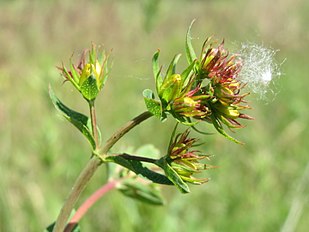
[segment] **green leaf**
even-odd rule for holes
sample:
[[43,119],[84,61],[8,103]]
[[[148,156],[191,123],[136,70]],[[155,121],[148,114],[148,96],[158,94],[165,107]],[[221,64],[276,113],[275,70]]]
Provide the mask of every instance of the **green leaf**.
[[188,82],[188,80],[190,81],[190,79],[188,79],[186,78],[190,77],[190,74],[193,73],[195,64],[196,64],[196,60],[194,60],[182,73],[181,75],[183,83],[185,83],[185,86]]
[[192,45],[191,29],[195,21],[196,20],[193,20],[190,25],[187,32],[186,39],[186,54],[187,60],[189,64],[192,64],[193,61],[197,59],[194,49]]
[[80,87],[80,90],[84,98],[88,100],[94,100],[97,96],[99,92],[99,87],[98,87],[96,78],[92,75],[90,75],[82,84]]
[[175,55],[169,66],[167,70],[166,77],[168,77],[174,74],[175,74],[176,70],[176,66],[181,56],[181,54],[176,54],[178,55]]
[[156,87],[157,92],[159,92],[159,89],[162,84],[163,81],[161,75],[160,76],[161,68],[159,66],[158,60],[160,51],[158,50],[154,55],[152,59],[153,73],[155,79]]
[[217,131],[225,137],[230,140],[238,144],[243,144],[242,142],[234,138],[225,132],[225,131],[220,121],[213,115],[211,116],[212,122]]
[[118,156],[109,156],[104,159],[104,161],[108,162],[112,162],[120,165],[132,171],[138,175],[139,174],[155,183],[168,185],[172,185],[173,183],[165,176],[159,173],[153,171],[143,166],[141,162],[136,160],[130,160],[120,155],[116,155]]
[[164,200],[160,192],[155,186],[154,184],[143,184],[139,182],[134,179],[129,179],[124,181],[123,181],[119,187],[118,187],[121,192],[125,195],[129,197],[143,202],[146,203],[154,205],[162,205],[164,204]]
[[69,108],[60,101],[56,96],[54,92],[50,86],[49,88],[49,94],[52,101],[52,102],[57,110],[70,122],[85,136],[91,145],[94,150],[95,148],[95,141],[92,135],[91,122],[90,118],[84,115]]
[[166,175],[171,182],[179,189],[181,193],[189,193],[190,191],[190,190],[188,186],[177,173],[167,162],[165,157],[162,157],[157,163],[157,165],[163,169]]
[[161,106],[159,102],[155,100],[154,99],[154,95],[152,91],[153,90],[147,89],[146,88],[143,92],[144,100],[147,108],[150,113],[151,113],[155,116],[159,118],[161,117]]

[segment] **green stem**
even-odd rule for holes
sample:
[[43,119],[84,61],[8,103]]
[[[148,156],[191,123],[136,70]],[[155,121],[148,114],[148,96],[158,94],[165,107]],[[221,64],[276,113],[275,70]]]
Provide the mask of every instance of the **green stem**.
[[97,150],[99,146],[98,133],[97,126],[96,113],[94,103],[95,101],[93,100],[91,101],[89,101],[90,114],[92,130],[92,133],[94,137],[96,148]]
[[[100,159],[94,155],[89,161],[76,180],[71,191],[66,200],[59,214],[54,227],[53,232],[63,232],[66,225],[71,212],[80,195],[83,191],[97,169],[102,163],[101,159]],[[133,119],[126,124],[113,134],[107,141],[100,153],[100,156],[105,156],[106,154],[118,140],[133,128],[142,122],[146,120],[152,116],[151,112],[146,111]]]

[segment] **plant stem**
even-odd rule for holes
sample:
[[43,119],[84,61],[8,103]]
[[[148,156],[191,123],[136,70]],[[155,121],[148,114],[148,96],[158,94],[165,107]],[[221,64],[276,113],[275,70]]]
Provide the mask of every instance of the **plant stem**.
[[[71,191],[68,196],[59,214],[54,227],[53,232],[63,232],[66,225],[71,212],[80,195],[97,169],[102,163],[101,159],[95,156],[93,156],[88,162],[76,180]],[[100,153],[100,156],[105,156],[106,154],[118,140],[133,128],[142,122],[146,120],[152,116],[151,112],[146,111],[133,119],[127,123],[112,135],[107,141]]]
[[65,232],[71,232],[78,223],[80,220],[93,205],[96,202],[106,193],[111,190],[115,188],[116,186],[120,181],[118,180],[114,180],[110,181],[99,189],[94,193],[81,205],[72,218],[68,224],[65,229]]
[[97,150],[99,146],[98,133],[97,127],[96,114],[94,103],[95,101],[93,100],[91,101],[89,101],[90,114],[92,130],[92,133],[94,137],[96,148]]

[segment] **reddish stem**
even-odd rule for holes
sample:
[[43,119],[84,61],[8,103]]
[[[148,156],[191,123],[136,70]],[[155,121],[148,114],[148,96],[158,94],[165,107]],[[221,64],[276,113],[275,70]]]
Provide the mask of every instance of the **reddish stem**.
[[80,206],[70,221],[67,225],[64,232],[71,232],[78,223],[80,220],[86,213],[103,195],[116,187],[116,185],[121,181],[117,180],[114,180],[110,181],[95,192]]

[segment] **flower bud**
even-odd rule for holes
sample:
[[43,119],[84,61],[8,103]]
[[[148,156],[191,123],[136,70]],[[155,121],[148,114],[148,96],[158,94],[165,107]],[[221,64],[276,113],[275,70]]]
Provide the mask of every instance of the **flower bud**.
[[209,156],[200,154],[200,152],[196,150],[192,150],[192,148],[198,139],[192,138],[188,138],[189,130],[187,130],[181,134],[178,134],[174,139],[170,145],[168,150],[168,154],[166,158],[175,172],[179,175],[181,179],[187,182],[194,184],[201,184],[207,182],[209,178],[195,178],[193,175],[202,171],[210,168],[210,166],[199,162],[201,160],[205,158],[209,159]]
[[[107,61],[107,56],[104,51],[97,55],[97,50],[95,45],[93,43],[91,50],[85,50],[83,53],[77,66],[76,66],[71,62],[69,71],[63,66],[59,68],[62,72],[62,74],[66,80],[71,82],[75,87],[83,96],[86,100],[91,101],[95,99],[102,88],[106,80],[108,74]],[[86,55],[88,55],[88,59],[86,59]]]

